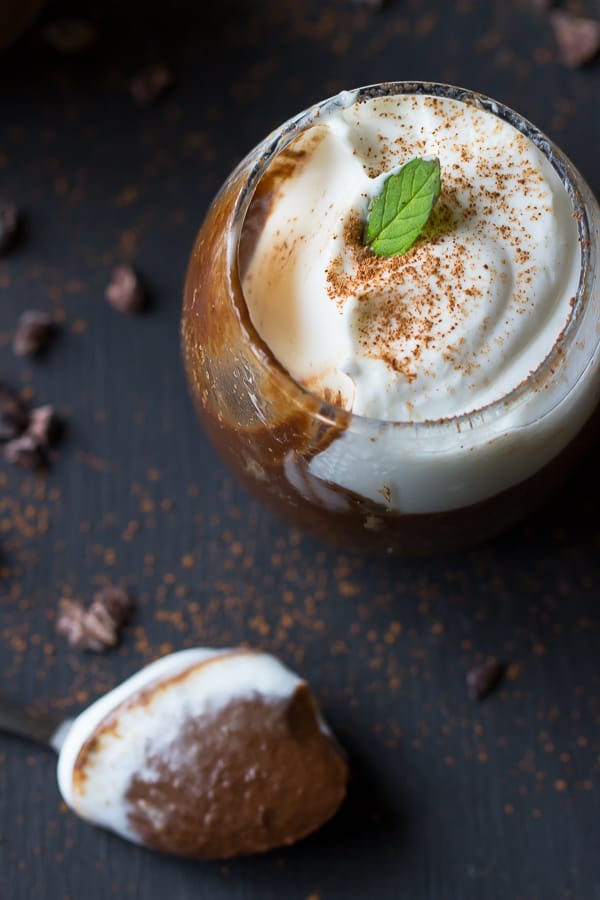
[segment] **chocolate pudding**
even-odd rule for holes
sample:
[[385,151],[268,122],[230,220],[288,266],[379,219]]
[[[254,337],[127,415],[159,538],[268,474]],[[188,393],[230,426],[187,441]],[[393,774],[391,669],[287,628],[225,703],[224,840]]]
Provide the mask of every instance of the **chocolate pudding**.
[[[343,93],[287,123],[251,154],[229,179],[208,213],[191,258],[184,299],[184,352],[190,385],[205,428],[232,469],[270,507],[347,549],[373,548],[401,555],[457,548],[484,539],[529,512],[565,477],[598,431],[600,295],[596,276],[600,211],[586,183],[556,147],[519,115],[482,96],[440,85],[392,84]],[[442,193],[425,231],[406,254],[380,260],[363,245],[364,220],[384,180],[415,156],[440,158]]]
[[314,702],[306,685],[301,685],[288,700],[269,702],[257,696],[235,702],[208,717],[206,721],[191,720],[184,725],[177,739],[178,749],[174,762],[166,756],[148,756],[145,765],[154,774],[151,781],[140,774],[134,777],[126,796],[130,808],[129,819],[144,843],[155,849],[174,854],[220,859],[261,852],[295,842],[315,830],[335,813],[343,800],[347,775],[346,766],[337,748],[321,729],[315,714]]
[[198,649],[170,655],[143,670],[90,707],[72,724],[59,757],[59,784],[66,802],[81,816],[148,847],[174,855],[219,859],[266,851],[293,843],[320,827],[334,815],[344,799],[348,772],[346,760],[320,715],[308,685],[271,656],[249,651],[215,651]]

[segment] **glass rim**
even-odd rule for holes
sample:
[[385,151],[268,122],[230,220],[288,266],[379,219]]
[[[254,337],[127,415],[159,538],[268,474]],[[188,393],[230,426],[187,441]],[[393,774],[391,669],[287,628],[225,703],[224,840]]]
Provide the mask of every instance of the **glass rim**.
[[[239,165],[234,173],[238,174],[251,162],[251,166],[235,201],[232,218],[233,225],[228,236],[228,264],[230,277],[235,278],[247,317],[243,325],[248,343],[260,365],[276,376],[280,386],[315,405],[315,416],[326,423],[336,424],[344,420],[366,428],[388,426],[418,431],[471,429],[503,415],[522,401],[531,387],[552,373],[564,357],[565,350],[575,338],[590,290],[592,274],[591,259],[590,222],[585,199],[579,185],[585,180],[568,158],[546,134],[510,107],[484,94],[464,88],[437,82],[417,81],[392,81],[373,84],[343,91],[314,104],[287,120],[259,143]],[[238,253],[241,235],[247,211],[258,183],[272,161],[294,139],[318,122],[321,116],[330,110],[349,107],[358,101],[398,95],[416,95],[447,98],[478,107],[511,124],[540,150],[558,175],[569,196],[573,216],[577,224],[580,255],[580,270],[576,294],[567,320],[549,352],[527,376],[509,392],[480,407],[451,416],[423,420],[385,419],[361,415],[329,402],[297,381],[282,364],[259,334],[251,320],[241,284]],[[564,400],[575,386],[577,379],[559,399]]]

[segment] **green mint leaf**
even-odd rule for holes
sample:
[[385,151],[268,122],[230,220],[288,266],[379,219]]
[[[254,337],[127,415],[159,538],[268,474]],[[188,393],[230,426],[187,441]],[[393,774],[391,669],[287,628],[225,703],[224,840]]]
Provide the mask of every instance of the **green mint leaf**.
[[368,214],[365,241],[376,255],[388,257],[406,253],[412,246],[421,233],[441,192],[441,179],[439,159],[414,158],[403,166],[399,172],[386,178],[380,193],[371,203]]

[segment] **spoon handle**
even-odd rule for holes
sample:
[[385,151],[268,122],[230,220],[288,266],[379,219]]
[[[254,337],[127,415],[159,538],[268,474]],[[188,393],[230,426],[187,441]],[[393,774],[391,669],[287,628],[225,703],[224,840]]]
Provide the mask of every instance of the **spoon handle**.
[[12,734],[25,738],[52,749],[58,752],[70,723],[62,721],[44,712],[33,712],[21,705],[8,700],[0,695],[0,730]]

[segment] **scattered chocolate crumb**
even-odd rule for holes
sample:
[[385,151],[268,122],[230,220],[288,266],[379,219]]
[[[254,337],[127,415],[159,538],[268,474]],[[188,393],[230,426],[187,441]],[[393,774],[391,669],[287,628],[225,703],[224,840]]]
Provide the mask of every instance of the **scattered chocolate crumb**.
[[70,645],[85,650],[100,652],[114,646],[117,642],[120,631],[132,611],[133,601],[128,592],[121,587],[109,585],[97,592],[90,607],[86,609],[80,602],[62,598],[58,607],[60,611],[56,626],[58,632],[66,637]]
[[46,405],[28,411],[16,395],[5,386],[0,383],[0,442],[3,442],[2,456],[6,462],[26,469],[37,470],[47,469],[48,465],[46,450],[57,443],[63,431],[63,424],[52,406]]
[[144,309],[146,300],[144,290],[139,277],[133,267],[127,264],[122,264],[113,269],[112,278],[105,290],[105,297],[112,306],[120,312],[132,314],[139,313]]
[[512,663],[507,666],[505,676],[508,681],[513,681],[517,680],[521,676],[523,672],[523,668],[521,664],[517,663]]
[[467,674],[466,679],[469,695],[472,699],[481,701],[491,694],[499,684],[505,672],[505,666],[497,660],[493,659],[486,663],[472,668]]
[[75,54],[82,53],[91,47],[97,37],[97,30],[90,21],[67,17],[63,17],[48,23],[43,30],[43,37],[47,44],[58,52],[65,54]]
[[51,405],[45,405],[31,410],[29,422],[26,433],[35,440],[39,447],[50,447],[57,443],[60,437],[63,427],[62,422]]
[[147,107],[153,105],[174,82],[174,76],[170,69],[163,63],[153,63],[143,68],[130,82],[130,90],[133,97],[140,106]]
[[13,247],[16,242],[18,236],[20,221],[19,213],[17,207],[12,204],[0,204],[0,257],[9,252]]
[[32,356],[38,354],[47,347],[54,333],[54,323],[49,313],[31,310],[23,312],[18,321],[16,330],[13,339],[13,351],[18,356]]
[[600,20],[580,17],[566,11],[558,10],[551,14],[551,21],[553,26],[561,60],[565,65],[574,68],[582,66],[592,60],[600,50]]
[[117,629],[121,628],[131,613],[133,608],[133,601],[131,595],[123,587],[112,585],[106,585],[94,595],[94,599],[90,609],[101,608],[107,612],[115,623]]
[[46,459],[37,441],[30,435],[26,433],[5,443],[3,449],[3,454],[4,458],[8,463],[19,466],[24,469],[39,470],[45,468],[46,464]]
[[11,441],[20,436],[26,428],[28,423],[28,414],[16,395],[5,386],[0,384],[0,442]]
[[99,651],[103,650],[108,645],[97,636],[94,621],[90,622],[88,613],[80,602],[62,598],[59,604],[59,615],[56,626],[58,632],[66,637],[69,644],[78,648]]

